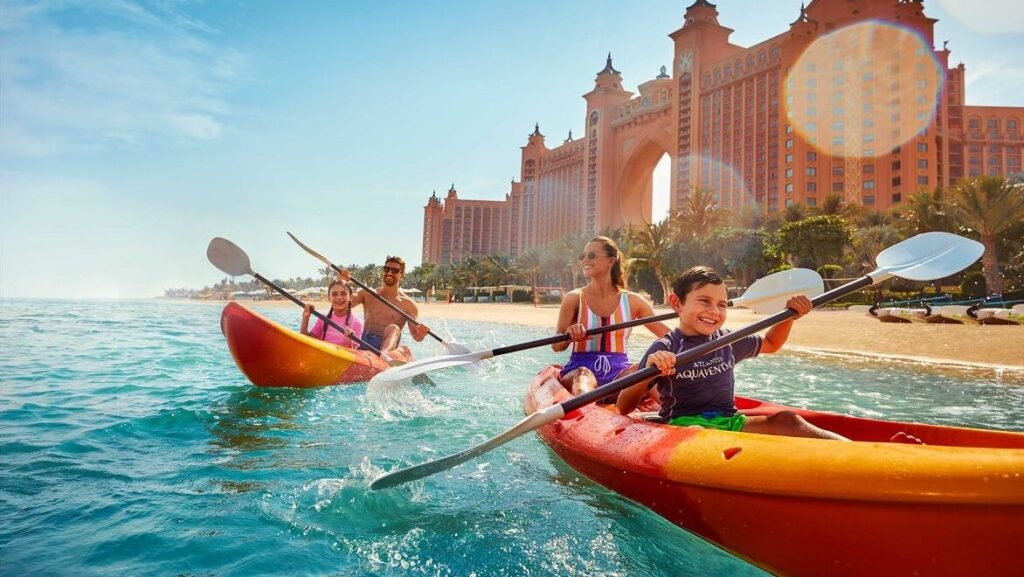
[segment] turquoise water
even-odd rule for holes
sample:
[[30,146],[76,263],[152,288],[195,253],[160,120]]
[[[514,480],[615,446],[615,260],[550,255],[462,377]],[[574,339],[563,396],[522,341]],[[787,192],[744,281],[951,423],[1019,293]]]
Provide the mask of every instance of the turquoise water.
[[[393,490],[371,493],[366,485],[381,472],[461,449],[500,432],[521,418],[524,387],[542,365],[564,357],[548,352],[520,353],[497,358],[477,374],[457,369],[432,375],[437,386],[368,387],[364,385],[306,390],[265,390],[252,387],[234,366],[218,328],[220,307],[160,301],[0,301],[0,570],[7,575],[250,575],[254,574],[349,575],[763,575],[759,570],[684,532],[654,514],[578,476],[531,434],[451,471]],[[990,371],[954,373],[803,355],[782,355],[745,362],[738,367],[738,392],[781,402],[868,416],[1017,430],[1024,424],[1024,387],[1004,382]],[[547,330],[451,321],[447,328],[475,350],[546,336]],[[298,310],[274,308],[266,315],[297,327]],[[426,341],[413,347],[420,358],[441,352]]]

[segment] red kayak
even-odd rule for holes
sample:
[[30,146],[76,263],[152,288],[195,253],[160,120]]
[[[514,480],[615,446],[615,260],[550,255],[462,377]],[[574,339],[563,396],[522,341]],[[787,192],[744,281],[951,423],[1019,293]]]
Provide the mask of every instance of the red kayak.
[[[221,328],[237,366],[253,384],[259,387],[310,387],[365,382],[391,365],[371,352],[344,347],[300,334],[277,323],[236,302],[229,302],[222,312]],[[413,357],[407,347],[400,346],[387,354],[400,362],[408,362]]]
[[[785,575],[872,576],[894,575],[1006,577],[1024,575],[1019,549],[1024,542],[1024,433],[995,431],[876,420],[794,408],[737,396],[737,407],[748,415],[768,415],[787,408],[813,423],[854,440],[845,442],[731,432],[664,425],[644,420],[641,414],[622,416],[611,406],[588,405],[537,431],[541,439],[577,471],[606,487],[648,507],[674,523],[772,573]],[[528,414],[572,397],[558,382],[555,367],[543,370],[529,388],[524,403]],[[899,431],[920,438],[926,445],[887,442]]]

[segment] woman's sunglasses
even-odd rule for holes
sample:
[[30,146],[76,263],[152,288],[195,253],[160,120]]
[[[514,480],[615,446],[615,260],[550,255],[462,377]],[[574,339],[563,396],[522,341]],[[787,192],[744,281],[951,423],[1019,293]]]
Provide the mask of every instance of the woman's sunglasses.
[[396,267],[388,266],[383,266],[382,269],[385,273],[398,274],[402,272],[400,268]]
[[600,256],[611,256],[592,251],[588,252],[579,254],[578,259],[579,261],[588,260],[593,260]]

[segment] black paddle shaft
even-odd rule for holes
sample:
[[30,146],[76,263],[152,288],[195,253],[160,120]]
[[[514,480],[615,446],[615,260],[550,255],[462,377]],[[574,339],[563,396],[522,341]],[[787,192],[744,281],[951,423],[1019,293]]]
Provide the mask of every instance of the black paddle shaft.
[[[354,335],[351,331],[340,326],[316,310],[311,310],[313,314],[340,332],[344,334],[364,348],[379,356],[383,355],[380,351]],[[269,286],[296,304],[304,308],[306,304],[295,297],[258,273],[253,272],[253,277]]]
[[[765,319],[676,355],[676,366],[689,362],[729,345],[738,340],[796,316],[796,311],[788,308]],[[609,395],[627,388],[635,384],[656,376],[660,373],[658,367],[646,367],[628,376],[614,381],[561,403],[563,410],[566,414]],[[869,275],[856,280],[815,297],[811,300],[813,309],[875,283]]]
[[[644,317],[617,324],[591,329],[586,332],[586,336],[592,336],[645,324],[668,320],[677,317],[678,315],[674,312],[648,317]],[[542,339],[493,349],[493,356],[497,356],[505,354],[571,340],[571,337],[567,334],[560,334]]]
[[[354,277],[350,275],[350,280],[357,286],[375,297],[395,312],[399,314],[412,323],[418,325],[423,325],[420,322],[383,297],[374,290]],[[443,345],[444,341],[431,330],[427,333]],[[336,265],[332,263],[330,265],[335,271],[340,273],[342,270]]]

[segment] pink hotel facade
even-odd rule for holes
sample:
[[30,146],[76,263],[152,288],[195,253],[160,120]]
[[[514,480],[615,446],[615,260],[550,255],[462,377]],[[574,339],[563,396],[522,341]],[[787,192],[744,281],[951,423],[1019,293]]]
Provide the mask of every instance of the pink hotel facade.
[[[1021,173],[1024,107],[966,106],[964,64],[949,68],[950,50],[934,48],[934,20],[925,15],[922,0],[811,0],[785,32],[746,48],[729,43],[732,30],[719,24],[716,5],[698,0],[686,9],[682,27],[669,35],[674,44],[673,66],[638,87],[638,95],[626,90],[610,56],[587,94],[583,134],[550,148],[538,125],[521,148],[520,179],[512,181],[504,200],[460,199],[454,185],[443,199],[433,194],[424,208],[422,262],[444,264],[492,254],[516,255],[574,232],[596,232],[651,220],[652,171],[665,153],[671,158],[670,208],[681,206],[695,187],[711,189],[719,205],[730,208],[752,203],[774,212],[796,202],[813,206],[830,194],[840,194],[846,201],[885,211],[918,190],[951,185],[971,176]],[[811,65],[799,60],[816,39],[835,31],[867,22],[883,22],[912,32],[928,46],[884,62],[863,61],[855,71],[837,71],[830,59]],[[855,74],[857,112],[834,104],[850,103],[849,86],[842,84]],[[786,77],[799,66],[811,73],[796,86]],[[793,119],[793,109],[821,116]],[[915,116],[924,122],[908,130],[906,119]],[[920,63],[924,51],[938,73]],[[876,107],[886,107],[883,114],[867,114]]]

